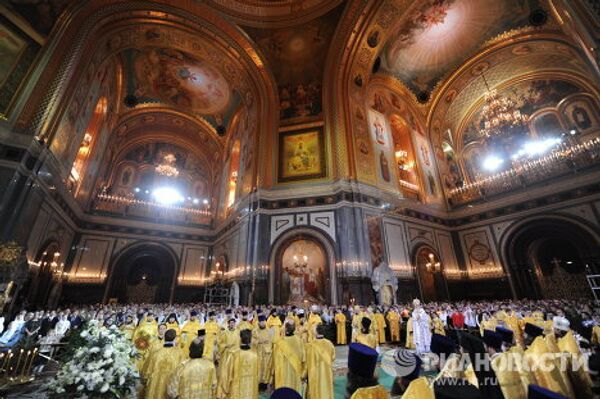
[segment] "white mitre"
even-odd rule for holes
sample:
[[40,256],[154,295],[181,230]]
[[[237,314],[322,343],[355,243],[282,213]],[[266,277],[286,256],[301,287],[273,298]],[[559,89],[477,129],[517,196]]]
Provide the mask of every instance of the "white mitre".
[[565,331],[569,331],[570,327],[570,322],[564,317],[560,316],[557,316],[553,317],[553,328],[558,330]]

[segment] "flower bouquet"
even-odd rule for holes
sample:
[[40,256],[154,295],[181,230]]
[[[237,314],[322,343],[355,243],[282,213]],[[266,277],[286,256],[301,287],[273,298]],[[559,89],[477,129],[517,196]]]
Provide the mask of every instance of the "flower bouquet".
[[133,361],[137,355],[137,351],[131,343],[114,325],[109,328],[99,326],[97,322],[93,321],[80,331],[78,339],[74,340],[78,346],[71,349],[72,356],[62,363],[56,376],[46,384],[50,398],[112,398],[123,398],[135,395],[136,384],[140,378]]

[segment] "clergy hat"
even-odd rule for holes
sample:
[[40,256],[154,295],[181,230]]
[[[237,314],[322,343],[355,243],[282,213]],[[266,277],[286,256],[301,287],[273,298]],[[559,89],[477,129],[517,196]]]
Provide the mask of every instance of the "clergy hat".
[[190,316],[193,317],[198,315],[198,312],[194,310],[193,310],[190,312]]
[[509,329],[504,327],[500,326],[496,327],[495,331],[502,336],[502,341],[511,344],[513,343],[514,335],[513,331]]
[[369,329],[372,323],[371,319],[367,317],[363,317],[361,320],[361,324],[363,328],[368,329]]
[[558,330],[565,331],[569,331],[570,327],[570,322],[565,317],[559,316],[555,316],[552,321],[553,323],[553,328]]
[[204,329],[199,329],[198,331],[198,335],[199,337],[207,335],[206,334],[206,330]]
[[531,323],[526,323],[524,328],[524,332],[528,335],[534,337],[541,336],[543,333],[543,328]]
[[209,311],[208,315],[209,317],[213,317],[215,316],[215,312],[213,311]]
[[431,351],[439,356],[443,354],[446,356],[448,356],[456,351],[456,345],[454,341],[447,337],[439,334],[434,333],[431,338],[430,349]]
[[177,321],[177,317],[175,313],[171,313],[167,318],[167,320],[168,320],[172,318],[176,319]]
[[258,321],[261,322],[266,321],[266,317],[264,315],[260,314],[259,316],[258,314]]
[[287,387],[281,387],[272,392],[270,399],[302,399],[302,397],[298,392],[291,388]]
[[349,371],[356,375],[366,378],[372,378],[375,370],[378,354],[374,349],[365,345],[358,343],[352,343],[349,345],[348,362],[348,367]]
[[381,366],[387,374],[397,377],[403,377],[411,381],[419,377],[422,361],[419,356],[414,353],[404,348],[400,348],[396,350],[390,350],[385,353],[382,359]]
[[434,382],[433,388],[436,399],[481,399],[482,397],[478,388],[471,384],[469,384],[467,380],[454,379],[456,378],[443,377],[438,379]]
[[500,333],[490,330],[486,329],[484,330],[483,339],[484,343],[488,346],[497,350],[500,350],[502,345],[503,339],[502,335]]
[[246,311],[242,311],[242,313],[241,313],[243,317],[248,315],[248,312]]
[[470,354],[481,354],[485,353],[485,350],[482,339],[473,335],[465,332],[459,331],[458,334],[459,344],[462,349]]
[[528,387],[528,399],[566,399],[568,398],[558,393],[554,392],[542,387],[536,385],[530,384]]

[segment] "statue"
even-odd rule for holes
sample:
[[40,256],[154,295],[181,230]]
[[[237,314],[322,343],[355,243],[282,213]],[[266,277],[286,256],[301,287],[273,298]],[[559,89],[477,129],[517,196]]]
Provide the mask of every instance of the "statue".
[[230,289],[230,306],[234,307],[238,307],[239,305],[240,293],[240,289],[238,283],[234,280]]
[[393,271],[389,266],[387,262],[384,261],[380,262],[378,267],[374,268],[371,279],[372,286],[377,295],[377,300],[380,305],[388,305],[396,304],[396,294],[398,286],[397,279]]

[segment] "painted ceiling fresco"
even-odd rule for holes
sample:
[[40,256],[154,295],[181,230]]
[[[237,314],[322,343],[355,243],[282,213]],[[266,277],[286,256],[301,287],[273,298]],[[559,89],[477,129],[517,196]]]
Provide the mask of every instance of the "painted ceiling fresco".
[[327,53],[338,21],[344,6],[339,6],[326,14],[303,25],[294,27],[278,29],[262,29],[246,28],[247,32],[257,43],[265,53],[269,67],[273,72],[278,86],[280,106],[280,119],[302,118],[322,115],[322,82]]
[[148,48],[143,50],[131,49],[125,51],[123,56],[127,78],[127,92],[136,96],[140,103],[162,103],[186,110],[204,118],[215,127],[221,125],[227,126],[241,102],[239,94],[232,88],[218,68],[204,61],[177,50],[168,48]]
[[381,68],[382,72],[394,75],[416,94],[423,92],[431,92],[439,81],[477,51],[484,42],[504,32],[527,25],[530,11],[539,6],[537,0],[427,0],[409,15],[385,45],[381,54]]

